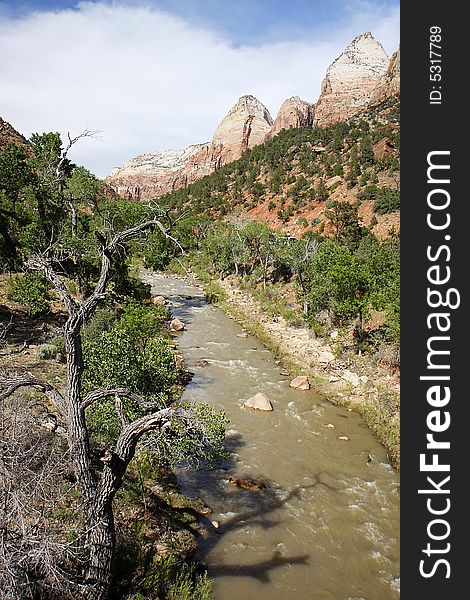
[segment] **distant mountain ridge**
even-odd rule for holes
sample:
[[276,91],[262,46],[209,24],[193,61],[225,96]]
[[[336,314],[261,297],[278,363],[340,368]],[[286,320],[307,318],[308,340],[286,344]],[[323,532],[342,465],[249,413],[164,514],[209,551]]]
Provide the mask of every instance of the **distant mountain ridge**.
[[318,127],[344,120],[363,110],[372,104],[381,102],[386,98],[399,92],[400,71],[399,52],[394,54],[390,61],[382,46],[368,31],[353,40],[330,66],[322,83],[320,97],[315,105],[296,96],[284,101],[274,121],[265,106],[252,95],[242,96],[230,110],[217,127],[211,141],[190,146],[183,150],[158,152],[135,157],[122,166],[115,169],[106,180],[119,196],[131,199],[149,200],[188,185],[217,170],[223,165],[238,159],[246,150],[275,136],[283,129],[306,127]]

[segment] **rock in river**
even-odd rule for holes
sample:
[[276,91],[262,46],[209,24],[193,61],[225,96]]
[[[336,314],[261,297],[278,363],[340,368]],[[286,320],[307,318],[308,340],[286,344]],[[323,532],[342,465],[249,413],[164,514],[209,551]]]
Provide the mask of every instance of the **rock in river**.
[[232,485],[246,489],[253,490],[261,490],[266,489],[266,485],[260,481],[256,480],[243,479],[230,476],[229,481]]
[[254,396],[245,401],[243,405],[244,408],[250,408],[263,411],[272,411],[273,409],[272,405],[269,399],[265,393],[259,392]]
[[170,324],[170,329],[173,331],[182,331],[185,329],[185,325],[184,324],[180,319],[176,318],[172,320]]
[[307,377],[305,376],[298,376],[293,379],[290,383],[290,387],[301,390],[309,390],[310,388],[310,383]]

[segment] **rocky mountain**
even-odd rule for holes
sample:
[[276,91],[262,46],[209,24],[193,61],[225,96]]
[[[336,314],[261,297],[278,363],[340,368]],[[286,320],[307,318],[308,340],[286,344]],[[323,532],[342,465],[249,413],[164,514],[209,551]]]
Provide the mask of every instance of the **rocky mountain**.
[[366,32],[353,40],[342,53],[330,66],[322,83],[320,97],[315,107],[314,126],[322,126],[344,120],[362,110],[369,104],[374,91],[387,71],[389,60],[387,55],[381,44],[374,38],[370,32]]
[[252,95],[247,95],[240,98],[224,118],[215,131],[212,141],[213,146],[222,145],[223,149],[224,162],[230,162],[237,159],[242,155],[244,151],[264,141],[266,137],[269,133],[273,124],[272,118],[267,108]]
[[262,142],[272,129],[273,121],[266,107],[253,96],[249,95],[240,98],[223,119],[217,128],[211,142],[193,145],[183,150],[175,151],[168,151],[142,155],[130,160],[124,165],[114,170],[106,181],[120,196],[137,199],[150,199],[185,186],[218,169],[224,164],[238,159],[244,151]]
[[160,152],[143,154],[130,160],[121,167],[114,169],[107,181],[119,196],[138,199],[145,199],[158,196],[175,188],[184,168],[189,161],[205,144],[191,145],[183,150],[171,150]]
[[387,98],[398,94],[400,90],[400,48],[391,56],[386,73],[382,76],[373,92],[370,100],[370,104],[373,105],[381,103]]
[[283,129],[306,127],[313,126],[314,108],[313,104],[307,102],[296,96],[288,99],[283,103],[275,119],[267,138],[271,138],[277,134]]
[[15,143],[16,145],[23,146],[27,148],[29,147],[28,143],[25,137],[15,130],[9,123],[5,121],[0,117],[0,150],[10,143]]
[[353,40],[330,66],[322,83],[320,96],[316,105],[303,100],[297,96],[290,98],[283,103],[274,121],[265,106],[252,95],[242,96],[221,121],[210,142],[190,146],[183,150],[161,152],[139,156],[113,171],[106,181],[121,197],[147,200],[184,187],[217,170],[222,166],[240,158],[246,150],[274,137],[283,129],[326,126],[346,119],[362,111],[370,105],[376,105],[399,92],[400,76],[400,56],[399,51],[389,60],[382,46],[369,31]]

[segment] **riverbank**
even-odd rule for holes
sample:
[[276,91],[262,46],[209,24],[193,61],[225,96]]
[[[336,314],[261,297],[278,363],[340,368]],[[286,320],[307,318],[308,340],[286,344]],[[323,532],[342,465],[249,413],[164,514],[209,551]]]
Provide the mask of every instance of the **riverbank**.
[[[165,299],[175,318],[184,323],[184,329],[176,335],[177,346],[193,375],[183,394],[183,401],[208,403],[217,411],[224,411],[228,420],[226,443],[230,457],[210,469],[180,469],[177,473],[183,493],[190,497],[201,497],[213,510],[210,517],[219,527],[208,526],[206,535],[199,538],[199,554],[214,582],[215,599],[232,600],[255,598],[266,600],[303,600],[310,597],[313,589],[319,598],[376,598],[396,600],[399,571],[399,480],[382,445],[374,437],[358,414],[329,402],[327,395],[318,393],[313,377],[311,390],[296,390],[288,386],[294,372],[288,375],[278,357],[223,310],[204,301],[203,285],[193,279],[150,273],[143,280],[152,284],[152,291]],[[245,401],[260,391],[267,395],[273,411],[251,411],[243,408]],[[230,477],[261,482],[266,487],[261,491],[250,491],[230,484]],[[219,284],[208,285],[206,295],[220,298],[225,293]]]
[[376,363],[366,356],[358,356],[344,360],[337,357],[345,332],[338,332],[328,339],[316,337],[312,330],[302,326],[289,325],[285,318],[280,315],[270,316],[261,303],[246,290],[241,289],[236,278],[231,276],[224,279],[200,281],[205,288],[208,299],[217,304],[233,319],[242,325],[246,331],[255,336],[275,354],[283,368],[288,370],[292,376],[305,375],[309,378],[313,387],[335,404],[346,407],[360,414],[368,427],[385,448],[394,467],[400,470],[400,437],[399,432],[400,386],[399,375]]

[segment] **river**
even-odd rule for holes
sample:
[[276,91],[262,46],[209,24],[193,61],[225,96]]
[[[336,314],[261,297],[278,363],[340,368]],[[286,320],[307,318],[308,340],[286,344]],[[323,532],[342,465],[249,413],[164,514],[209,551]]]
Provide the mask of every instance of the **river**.
[[[396,600],[399,596],[399,477],[390,464],[383,448],[374,438],[357,414],[336,406],[313,391],[298,391],[289,387],[290,378],[283,376],[273,354],[252,336],[239,337],[243,330],[221,310],[205,301],[202,289],[192,280],[147,273],[143,279],[152,285],[153,294],[161,294],[171,302],[173,315],[185,322],[186,330],[178,336],[178,347],[194,376],[184,391],[184,400],[207,402],[228,414],[227,446],[232,452],[230,460],[217,465],[214,470],[180,470],[178,476],[183,492],[192,497],[199,496],[214,510],[210,519],[219,523],[218,529],[208,524],[207,534],[199,539],[199,553],[215,582],[215,600]],[[248,411],[242,408],[243,401],[260,391],[266,393],[273,404],[273,412]],[[227,481],[230,476],[260,480],[268,486],[265,491],[252,491],[233,486]],[[196,366],[201,359],[207,361],[206,366]]]

